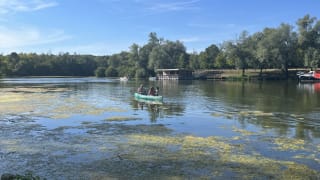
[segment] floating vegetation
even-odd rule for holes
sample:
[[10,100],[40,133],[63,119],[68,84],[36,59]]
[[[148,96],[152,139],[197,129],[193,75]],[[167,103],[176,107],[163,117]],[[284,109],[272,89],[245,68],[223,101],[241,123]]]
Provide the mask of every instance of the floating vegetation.
[[234,132],[238,132],[239,133],[243,136],[248,136],[256,134],[256,133],[242,129],[236,128],[238,127],[233,126],[232,129]]
[[33,95],[27,94],[29,95],[24,94],[10,93],[6,93],[2,95],[0,95],[0,113],[3,114],[9,114],[24,113],[31,112],[35,110],[33,105],[31,99],[33,99]]
[[[0,95],[0,129],[0,173],[25,174],[29,170],[35,171],[41,177],[55,179],[213,179],[320,179],[319,160],[320,145],[313,141],[285,138],[276,138],[279,134],[288,132],[288,130],[277,132],[270,131],[261,133],[259,128],[268,126],[272,128],[279,127],[268,122],[266,126],[262,120],[273,120],[274,114],[260,111],[240,111],[241,119],[254,119],[256,124],[244,121],[238,121],[238,110],[227,112],[218,111],[210,115],[215,119],[235,118],[234,121],[219,122],[216,127],[223,132],[205,132],[205,137],[184,133],[185,127],[189,128],[188,117],[182,117],[175,121],[174,115],[170,114],[170,118],[150,123],[143,121],[138,121],[133,124],[124,121],[141,120],[139,111],[132,112],[120,103],[112,103],[121,100],[121,98],[108,97],[107,103],[95,93],[83,93],[81,89],[75,93],[68,93],[69,89],[45,87],[3,88],[0,92],[5,92]],[[316,133],[307,132],[309,136],[317,140]],[[163,105],[163,109],[170,109],[171,107]],[[282,155],[289,151],[288,156],[282,157]],[[202,129],[192,131],[201,133]],[[301,116],[289,116],[297,119]],[[314,128],[312,132],[318,132]],[[222,136],[211,136],[213,134]],[[103,93],[107,92],[103,88]]]
[[277,149],[282,151],[295,150],[304,150],[305,142],[304,140],[298,139],[281,138],[275,138],[274,141],[275,144],[278,145]]
[[257,116],[255,117],[264,116],[274,116],[274,114],[272,113],[268,113],[261,111],[240,111],[239,114],[243,116]]
[[233,140],[240,140],[242,138],[238,136],[236,136],[231,139]]
[[[75,114],[90,115],[100,115],[106,112],[125,112],[125,110],[121,108],[117,107],[107,107],[103,108],[92,105],[86,102],[84,102],[77,100],[75,100],[70,103],[60,104],[54,107],[53,108],[50,112],[54,114],[50,117],[58,119],[61,118],[66,118],[70,117]],[[71,102],[70,100],[67,101]]]
[[110,121],[126,121],[137,120],[141,120],[141,118],[133,117],[118,116],[113,116],[108,118],[105,120]]
[[220,117],[224,117],[228,119],[232,119],[234,115],[234,113],[226,112],[228,113],[223,113],[213,112],[215,113],[211,113],[211,116],[218,118]]
[[[16,164],[20,158],[27,159],[29,165],[27,169],[41,169],[41,171],[36,173],[44,177],[60,177],[63,179],[70,179],[81,176],[87,179],[104,178],[128,179],[167,178],[184,179],[189,178],[196,179],[200,178],[209,179],[215,177],[223,179],[232,179],[236,178],[241,179],[305,179],[316,179],[320,177],[320,173],[304,165],[289,161],[278,160],[265,157],[258,153],[245,151],[247,144],[235,144],[231,143],[233,138],[229,139],[215,136],[202,137],[184,134],[173,134],[168,128],[163,125],[129,125],[114,123],[106,123],[98,124],[85,122],[78,127],[63,127],[48,131],[39,137],[30,135],[24,135],[21,139],[4,137],[3,135],[9,132],[19,131],[19,128],[0,132],[0,144],[2,148],[1,154],[5,163],[12,163],[16,166],[22,168],[24,164]],[[69,128],[75,128],[91,130],[84,134],[70,134],[61,132]],[[114,117],[114,119],[128,119],[132,117]]]
[[127,111],[123,109],[118,107],[109,107],[102,109],[106,112],[125,112]]
[[226,156],[224,154],[222,157],[222,161],[229,163],[234,163],[240,165],[238,166],[234,165],[230,165],[234,171],[236,171],[243,175],[243,178],[248,179],[255,179],[263,177],[274,179],[314,179],[315,177],[319,177],[320,174],[316,171],[309,168],[307,166],[290,161],[284,161],[276,160],[264,157],[260,155],[243,155],[231,154]]
[[61,98],[57,92],[64,92],[69,90],[65,88],[37,88],[33,87],[27,88],[20,87],[18,88],[6,88],[1,91],[6,93],[0,95],[0,114],[16,114],[27,113],[32,114],[35,116],[43,116],[55,119],[65,119],[70,117],[76,114],[89,115],[100,115],[106,112],[123,112],[127,111],[119,107],[96,107],[98,106],[85,101],[81,101],[81,99],[77,97],[73,96],[66,98]]
[[300,155],[296,155],[292,158],[299,159],[304,159],[313,160],[319,163],[320,163],[320,159],[316,157],[316,154],[308,154],[310,155],[302,154],[298,154]]
[[214,112],[216,113],[212,113],[211,116],[218,117],[220,117],[225,116],[221,113],[220,113]]
[[62,92],[71,91],[71,90],[66,88],[62,88],[46,86],[32,86],[28,87],[19,86],[12,88],[5,88],[1,89],[1,92],[6,93],[41,93],[58,92]]
[[129,136],[130,142],[136,144],[150,144],[163,146],[164,145],[169,145],[169,146],[173,145],[185,150],[192,149],[204,150],[208,148],[211,148],[217,150],[221,152],[230,152],[233,146],[229,144],[224,142],[218,138],[216,137],[211,137],[203,138],[205,137],[187,136],[178,137],[162,136],[145,135],[137,134],[136,134],[134,135]]
[[0,97],[0,103],[6,103],[17,102],[22,101],[27,99],[23,96],[24,95],[13,93],[7,93],[5,94],[1,94]]
[[[215,177],[230,177],[227,172],[233,172],[235,176],[230,176],[242,179],[273,178],[287,179],[293,178],[302,179],[306,177],[319,177],[319,173],[316,171],[311,169],[304,165],[289,161],[284,161],[272,159],[256,154],[243,154],[243,147],[225,142],[223,139],[215,137],[207,137],[207,138],[192,136],[158,136],[143,134],[135,134],[133,135],[129,135],[128,140],[130,150],[123,154],[120,154],[122,160],[125,160],[134,163],[137,161],[148,162],[151,167],[159,167],[168,165],[167,173],[170,174],[175,172],[174,166],[184,169],[184,175],[191,173],[201,173],[196,176],[199,177],[205,177],[203,172],[211,172],[206,174],[207,178],[214,176]],[[156,163],[163,161],[168,162],[161,165]],[[293,174],[290,173],[295,170]],[[143,169],[138,171],[144,171]]]

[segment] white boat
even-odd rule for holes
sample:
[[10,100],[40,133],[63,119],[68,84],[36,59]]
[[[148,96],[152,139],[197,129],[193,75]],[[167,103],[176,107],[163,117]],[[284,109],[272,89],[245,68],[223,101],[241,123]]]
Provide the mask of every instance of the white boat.
[[120,77],[120,81],[128,81],[130,79],[126,76],[122,77]]
[[149,81],[156,81],[158,79],[155,77],[149,77]]
[[320,71],[309,71],[308,73],[302,72],[298,72],[297,74],[299,81],[320,81]]

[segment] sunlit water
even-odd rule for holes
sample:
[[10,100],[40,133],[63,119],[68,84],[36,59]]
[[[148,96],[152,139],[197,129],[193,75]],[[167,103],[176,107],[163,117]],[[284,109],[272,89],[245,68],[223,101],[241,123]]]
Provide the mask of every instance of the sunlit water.
[[[172,136],[187,135],[204,138],[213,137],[218,137],[232,145],[241,145],[241,153],[276,160],[293,162],[304,165],[319,173],[320,165],[320,83],[314,83],[300,84],[296,82],[236,82],[204,81],[135,81],[121,82],[117,79],[99,78],[5,78],[0,81],[0,141],[0,174],[8,172],[13,173],[24,173],[29,170],[35,174],[49,178],[59,176],[63,179],[68,179],[79,171],[86,170],[90,178],[107,176],[112,177],[122,177],[120,173],[103,174],[108,169],[101,169],[97,172],[90,171],[85,163],[89,161],[97,164],[102,159],[115,157],[124,150],[120,148],[131,134],[158,134]],[[159,86],[164,99],[162,104],[156,104],[145,102],[139,102],[134,99],[133,94],[141,83],[147,87]],[[213,175],[205,171],[197,173],[186,171],[186,176],[201,177],[212,177]],[[239,177],[231,171],[224,174],[214,174],[220,177]],[[174,176],[178,176],[175,171],[164,165]],[[60,163],[65,163],[65,168],[56,167]],[[155,128],[157,132],[149,131],[149,127]],[[41,168],[46,164],[50,164],[48,168]],[[52,146],[61,147],[57,149],[50,146],[51,141]],[[107,136],[107,142],[101,140]],[[108,143],[108,148],[102,145]],[[147,174],[156,172],[150,170]],[[76,141],[78,137],[82,142]],[[41,146],[44,142],[48,143]]]

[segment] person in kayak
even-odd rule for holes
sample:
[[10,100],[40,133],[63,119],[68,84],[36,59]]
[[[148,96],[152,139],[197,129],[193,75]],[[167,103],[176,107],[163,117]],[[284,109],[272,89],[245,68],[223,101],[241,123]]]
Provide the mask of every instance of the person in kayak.
[[155,90],[155,96],[159,96],[159,87],[157,86]]
[[155,94],[156,92],[154,87],[151,87],[148,92],[148,95],[155,96]]
[[140,94],[144,94],[142,95],[146,94],[143,84],[141,84],[137,90],[137,92]]

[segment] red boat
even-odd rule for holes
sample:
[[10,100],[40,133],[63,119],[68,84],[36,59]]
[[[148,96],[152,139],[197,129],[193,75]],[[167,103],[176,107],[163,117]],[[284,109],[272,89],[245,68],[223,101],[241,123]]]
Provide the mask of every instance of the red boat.
[[308,73],[300,72],[297,73],[299,81],[320,81],[320,72],[319,70],[317,71],[309,71]]

